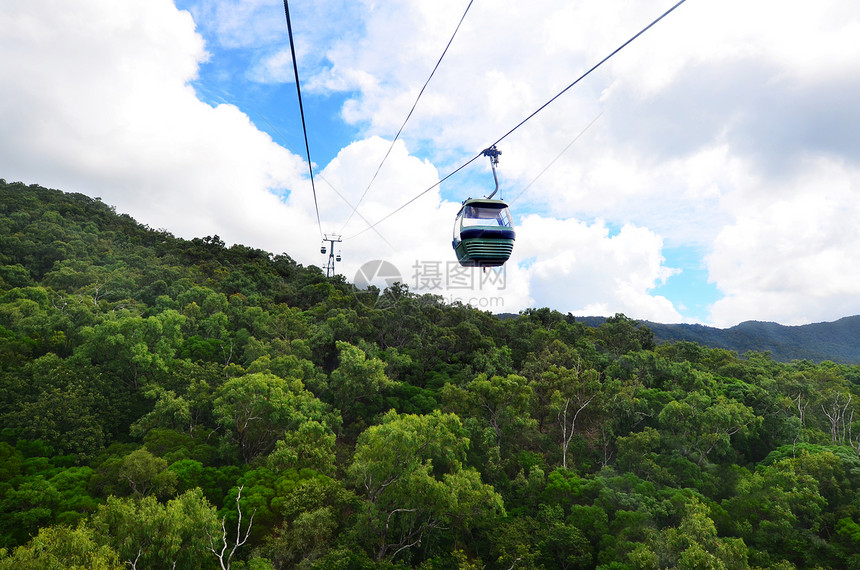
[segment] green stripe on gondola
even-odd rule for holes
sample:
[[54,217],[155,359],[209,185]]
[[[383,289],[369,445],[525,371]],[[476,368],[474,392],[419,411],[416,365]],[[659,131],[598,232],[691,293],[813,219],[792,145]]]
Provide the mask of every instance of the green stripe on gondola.
[[460,264],[466,266],[475,266],[490,267],[503,265],[509,258],[512,252],[514,240],[510,239],[497,239],[474,238],[461,241],[455,249]]

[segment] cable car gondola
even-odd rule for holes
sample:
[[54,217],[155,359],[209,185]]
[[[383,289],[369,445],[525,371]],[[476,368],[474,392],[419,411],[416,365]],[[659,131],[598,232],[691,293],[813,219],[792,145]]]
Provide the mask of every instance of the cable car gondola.
[[490,158],[496,187],[494,192],[486,198],[465,200],[455,219],[452,245],[456,253],[460,265],[470,267],[494,267],[503,265],[509,258],[512,252],[515,235],[507,203],[502,200],[492,199],[498,190],[498,181],[495,168],[501,153],[494,146],[482,152]]
[[507,204],[503,200],[481,199],[466,199],[455,220],[453,246],[461,266],[493,267],[503,265],[511,255],[515,238],[515,232],[510,221],[510,215]]

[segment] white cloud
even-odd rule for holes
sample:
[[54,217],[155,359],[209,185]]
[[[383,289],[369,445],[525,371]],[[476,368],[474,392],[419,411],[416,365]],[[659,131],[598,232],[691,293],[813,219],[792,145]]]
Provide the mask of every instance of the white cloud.
[[532,215],[526,217],[519,226],[517,243],[512,261],[523,260],[531,287],[531,294],[543,304],[564,312],[571,312],[577,315],[604,315],[619,312],[640,318],[663,322],[680,322],[682,318],[666,297],[653,295],[649,292],[674,274],[676,270],[665,266],[661,252],[663,239],[646,229],[627,224],[615,235],[611,235],[606,225],[599,221],[590,225],[573,219],[561,220]]
[[[533,215],[525,217],[518,226],[514,252],[501,277],[475,269],[461,269],[456,263],[451,244],[453,221],[459,204],[442,200],[437,189],[433,189],[398,213],[377,226],[378,233],[363,230],[367,224],[354,216],[344,234],[363,233],[342,243],[344,262],[339,266],[350,280],[367,260],[384,259],[398,267],[405,282],[414,292],[438,294],[449,300],[458,300],[498,312],[515,312],[537,304],[582,315],[624,312],[641,318],[677,322],[683,319],[667,299],[648,292],[676,272],[664,265],[661,253],[662,240],[650,231],[629,225],[612,237],[603,223],[588,225],[572,219],[560,220]],[[337,201],[330,194],[322,201],[328,204],[322,215],[324,220],[345,220],[370,180],[391,142],[375,137],[348,145],[322,172],[320,178],[338,190]],[[409,155],[405,145],[399,141],[358,210],[372,223],[389,214],[393,209],[434,184],[439,174],[431,164]],[[325,221],[325,227],[336,227]]]
[[[798,303],[810,297],[801,313],[758,277],[762,263],[742,264],[739,278],[721,268],[716,259],[744,259],[744,251],[726,246],[727,236],[746,230],[742,242],[757,248],[762,261],[780,257],[744,208],[759,208],[770,221],[787,191],[796,196],[793,208],[804,208],[829,190],[812,165],[820,161],[856,161],[860,115],[854,102],[860,94],[860,51],[855,39],[860,23],[860,6],[846,0],[829,0],[810,9],[807,3],[770,0],[754,3],[733,0],[721,3],[687,3],[504,141],[502,171],[506,185],[525,187],[602,109],[603,117],[516,203],[519,209],[532,207],[554,217],[602,218],[617,228],[629,223],[670,240],[673,245],[712,249],[710,277],[727,298],[714,306],[713,320],[726,325],[765,313],[776,320],[799,321],[841,316],[852,307],[835,291],[823,295],[794,280],[787,280]],[[547,1],[528,4],[506,2],[474,7],[403,136],[428,151],[444,172],[502,134],[671,5],[660,1],[640,2],[617,11],[603,2],[566,3]],[[430,67],[463,8],[447,3],[438,11],[434,27],[394,27],[384,5],[367,14],[366,36],[359,44],[341,43],[330,52],[334,73],[359,70],[377,80],[369,89],[351,82],[359,91],[348,106],[348,119],[372,132],[393,132],[411,101]],[[635,316],[678,315],[670,302],[647,294],[659,278],[655,272],[628,290],[611,279],[600,290],[614,292],[587,306],[610,312],[621,309]],[[529,295],[539,304],[572,306],[552,293],[566,290],[570,267],[541,251],[533,267],[553,266],[545,275],[531,272]],[[775,228],[790,250],[805,250],[806,266],[820,271],[837,260],[853,260],[853,250],[803,246],[798,234]],[[850,191],[834,198],[834,208],[845,208]],[[422,3],[413,3],[413,15],[402,21],[415,22]],[[387,49],[355,49],[383,44]],[[596,265],[589,274],[600,281]]]
[[201,0],[193,4],[191,11],[199,25],[212,30],[220,45],[229,48],[252,48],[261,44],[261,42],[270,43],[282,38],[286,24],[283,3],[276,0]]
[[820,160],[807,166],[805,175],[782,189],[783,197],[770,200],[738,197],[732,206],[736,211],[736,221],[722,230],[707,261],[711,278],[726,295],[713,306],[711,319],[717,324],[730,325],[742,320],[773,320],[788,324],[837,319],[843,316],[860,313],[860,229],[860,207],[856,198],[860,177],[860,169],[847,167],[843,164]]
[[21,180],[97,196],[152,227],[163,227],[184,237],[218,234],[229,242],[243,242],[277,252],[288,250],[313,226],[306,209],[290,209],[269,190],[295,189],[289,203],[299,203],[305,189],[300,159],[275,144],[237,109],[226,104],[213,108],[199,101],[187,82],[195,77],[198,65],[207,55],[189,14],[177,11],[171,2],[144,0],[120,3],[91,0],[77,2],[74,11],[56,10],[51,2],[36,0],[3,5],[0,23],[7,31],[0,39],[0,74],[4,88],[0,97],[0,169],[7,180]]
[[[688,2],[502,142],[500,176],[508,199],[540,177],[513,205],[519,236],[503,293],[506,311],[539,305],[582,314],[624,312],[635,318],[681,321],[680,308],[652,291],[673,272],[662,258],[663,244],[707,250],[710,279],[726,297],[713,305],[712,322],[727,325],[753,317],[793,323],[834,318],[860,310],[856,303],[856,200],[860,120],[860,43],[860,5],[852,0],[823,0],[812,7],[797,0]],[[208,57],[220,83],[233,77],[268,85],[292,81],[282,2],[278,0],[184,0],[195,20],[167,0],[80,0],[73,11],[58,11],[49,0],[11,1],[0,6],[0,81],[0,176],[99,196],[143,222],[187,237],[216,234],[227,240],[292,255],[303,263],[321,263],[314,245],[320,234],[303,160],[272,142],[234,105],[203,105],[188,85]],[[498,138],[672,4],[658,0],[613,5],[602,0],[501,1],[475,4],[359,212],[374,223]],[[291,6],[298,58],[306,97],[348,96],[340,117],[359,132],[317,179],[323,231],[340,231],[351,210],[328,184],[354,204],[360,197],[467,5],[462,1],[353,2],[324,0]],[[389,258],[410,275],[416,262],[451,262],[450,229],[458,204],[442,197],[474,194],[471,176],[489,171],[484,161],[424,195],[377,227],[343,243],[343,272],[351,279],[363,260]],[[541,172],[600,113],[600,118],[541,176]],[[356,215],[342,232],[350,237],[367,225]]]

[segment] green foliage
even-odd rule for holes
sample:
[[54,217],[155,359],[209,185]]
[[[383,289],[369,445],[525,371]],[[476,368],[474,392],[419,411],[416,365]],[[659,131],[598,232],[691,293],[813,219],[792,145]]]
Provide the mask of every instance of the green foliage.
[[[210,236],[185,240],[140,225],[98,200],[0,180],[0,510],[0,568],[219,568],[424,568],[851,568],[860,566],[860,366],[808,360],[780,362],[766,354],[706,347],[688,341],[656,345],[666,329],[617,314],[594,327],[547,308],[529,309],[505,319],[395,285],[380,300],[378,291],[358,291],[341,277],[327,279],[317,268]],[[744,325],[731,334],[765,329],[786,341],[785,331]],[[840,324],[847,340],[856,339],[851,319]],[[794,344],[795,356],[805,358],[804,347]]]
[[384,416],[381,424],[369,428],[359,437],[353,462],[347,473],[357,490],[366,500],[360,525],[373,549],[371,553],[377,561],[388,559],[431,538],[434,530],[443,525],[470,526],[482,518],[503,512],[502,498],[488,485],[482,484],[478,471],[461,466],[470,442],[457,415],[437,412],[424,416],[398,415],[392,411]]
[[653,534],[647,542],[636,546],[628,556],[629,561],[637,568],[678,568],[691,570],[702,569],[724,570],[749,568],[747,560],[747,550],[743,539],[722,538],[718,536],[715,524],[709,516],[708,508],[696,498],[683,506],[683,513],[680,523],[677,527],[667,528],[658,533]]
[[336,341],[336,345],[338,352],[338,366],[331,373],[328,385],[332,403],[342,410],[343,418],[345,425],[354,422],[360,405],[365,413],[372,413],[375,406],[381,404],[380,393],[396,385],[385,374],[385,363],[376,358],[368,359],[364,351],[346,342]]
[[41,528],[37,535],[28,543],[15,549],[11,555],[5,556],[0,551],[0,569],[6,570],[121,570],[126,565],[119,562],[119,555],[109,546],[99,544],[92,530],[84,525],[80,525],[76,528],[57,526]]
[[213,402],[213,412],[219,424],[229,429],[233,440],[238,446],[242,458],[247,462],[260,455],[268,454],[287,430],[295,429],[307,421],[315,421],[330,428],[338,423],[328,411],[325,405],[306,390],[299,379],[284,379],[268,373],[255,373],[227,380],[216,392]]
[[[529,413],[533,397],[533,390],[524,377],[511,374],[505,377],[499,376],[488,377],[484,374],[480,374],[461,388],[447,383],[442,390],[442,397],[448,407],[463,417],[476,419],[466,423],[472,427],[472,440],[478,453],[472,463],[485,462],[484,471],[490,475],[493,468],[489,463],[495,464],[496,468],[500,468],[502,459],[509,460],[524,439],[523,435],[536,426],[536,422],[531,418]],[[482,434],[486,431],[490,444],[489,449],[484,444]]]
[[328,475],[333,475],[335,470],[335,434],[323,424],[315,420],[310,420],[303,423],[295,430],[286,432],[283,439],[277,441],[274,449],[267,459],[267,463],[273,470],[281,470],[287,468],[302,469],[306,468],[315,470]]
[[166,460],[154,456],[145,449],[141,448],[130,453],[123,458],[119,468],[119,478],[127,484],[135,497],[144,497],[152,493],[160,496],[166,496],[174,493],[177,480],[176,474],[172,471],[167,470],[168,465]]
[[151,495],[140,499],[110,497],[93,518],[92,525],[101,541],[115,550],[126,564],[150,568],[178,568],[201,569],[214,567],[214,558],[209,551],[210,537],[219,534],[218,522],[214,508],[203,497],[198,489],[184,493],[162,505]]

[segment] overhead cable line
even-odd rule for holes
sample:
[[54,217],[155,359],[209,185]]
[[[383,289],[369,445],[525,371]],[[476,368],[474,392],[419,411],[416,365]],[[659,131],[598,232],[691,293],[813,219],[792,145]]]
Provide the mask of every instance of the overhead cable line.
[[417,105],[427,86],[437,70],[451,45],[472,5],[474,0],[470,0],[468,5],[440,57],[425,83],[421,89],[406,118],[391,143],[387,151],[355,207],[353,211],[347,219],[342,228],[341,231],[345,228],[361,203],[375,180],[388,157],[405,126],[411,117]]
[[[300,154],[289,142],[287,138],[260,111],[250,104],[243,104],[243,106],[256,113],[257,117],[265,123],[277,136],[281,143],[295,154]],[[321,180],[350,208],[356,208],[323,174],[318,173],[315,178]],[[393,249],[394,247],[378,230],[374,228],[374,232],[388,245]],[[370,226],[371,222],[366,219],[360,212],[356,212],[363,221]],[[216,95],[220,100],[226,104],[231,104],[220,95]]]
[[[254,120],[258,119],[265,123],[276,136],[278,141],[295,154],[300,154],[289,142],[286,136],[256,107],[248,103],[243,102],[241,106],[254,113]],[[350,208],[354,208],[353,204],[324,176],[319,172],[315,178],[322,181]],[[206,88],[210,98],[219,101],[223,104],[237,106],[237,104],[229,102],[221,93],[207,85],[201,83],[200,86]],[[375,233],[390,247],[394,250],[394,247],[378,230],[374,228]],[[360,212],[357,212],[358,216],[369,226],[372,223],[364,217]]]
[[[609,54],[544,104],[511,129],[489,146],[496,145],[514,132],[590,74],[623,49],[687,1],[681,0]],[[386,220],[403,209],[422,196],[437,187],[443,182],[482,156],[482,151],[443,178],[408,201],[372,225],[351,236],[351,239],[360,235]]]
[[440,180],[405,203],[378,221],[348,238],[348,239],[352,239],[364,233],[369,230],[374,228],[378,225],[403,209],[431,190],[437,187],[442,183],[463,169],[482,156],[483,154],[479,153]]
[[512,199],[507,203],[512,204],[523,194],[548,170],[554,165],[556,161],[560,159],[590,128],[601,117],[603,113],[601,112],[577,134],[559,154],[536,176]]
[[314,182],[313,170],[309,148],[306,124],[302,101],[297,63],[289,10],[288,5],[288,0],[284,0],[284,6],[288,32],[297,92],[307,157],[308,163],[308,167],[313,195],[317,221],[321,240],[323,235],[317,198]]

